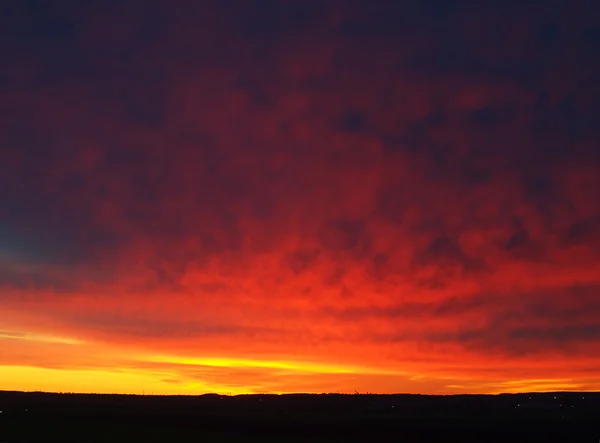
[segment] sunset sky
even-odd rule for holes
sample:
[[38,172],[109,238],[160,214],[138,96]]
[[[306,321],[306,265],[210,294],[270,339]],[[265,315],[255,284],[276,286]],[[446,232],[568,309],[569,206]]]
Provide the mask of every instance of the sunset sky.
[[541,390],[600,390],[600,7],[597,1],[305,0],[26,0],[0,3],[0,390],[181,394],[274,392],[487,393]]

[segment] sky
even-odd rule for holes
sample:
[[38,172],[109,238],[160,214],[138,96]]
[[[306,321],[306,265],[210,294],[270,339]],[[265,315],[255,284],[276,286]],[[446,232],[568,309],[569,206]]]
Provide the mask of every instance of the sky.
[[154,394],[332,392],[484,393],[600,389],[600,7],[596,1],[304,0],[90,0],[2,1],[0,13],[0,390]]

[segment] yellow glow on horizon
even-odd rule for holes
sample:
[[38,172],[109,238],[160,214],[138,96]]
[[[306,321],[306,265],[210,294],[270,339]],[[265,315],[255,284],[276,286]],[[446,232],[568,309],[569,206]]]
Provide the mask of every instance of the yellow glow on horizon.
[[[176,367],[163,369],[121,368],[89,368],[79,369],[0,365],[1,390],[110,394],[197,395],[212,393],[224,395],[257,394],[263,393],[280,394],[295,392],[303,392],[302,384],[298,384],[293,378],[289,379],[290,385],[272,384],[269,378],[274,375],[268,372],[268,368],[281,367],[276,362],[264,367],[266,371],[264,381],[248,380],[248,384],[238,384],[243,378],[243,369],[247,366],[241,366],[239,361],[235,361],[242,372],[236,383],[230,384],[216,380],[191,378],[177,371]],[[582,385],[558,380],[551,382],[540,380],[516,380],[491,382],[474,385],[453,383],[443,386],[455,393],[464,392],[489,394],[535,392],[570,391],[581,390]],[[335,392],[352,393],[355,381],[349,381],[336,387]],[[392,383],[396,388],[389,392],[413,392],[401,388],[404,379],[398,378]],[[441,392],[439,388],[431,390],[421,388],[420,392],[433,394]],[[316,377],[315,386],[319,386],[319,375],[328,375],[321,373],[310,373]],[[598,390],[586,385],[586,390]],[[325,389],[311,392],[330,392]],[[365,374],[351,373],[360,377]],[[375,389],[369,392],[379,392]],[[331,372],[329,374],[343,374]],[[289,376],[283,373],[284,378]]]
[[[0,366],[0,378],[3,390],[58,392],[66,392],[112,394],[199,394],[215,392],[214,387],[199,382],[189,383],[168,383],[162,380],[169,378],[173,374],[165,373],[151,373],[135,370],[65,369],[44,368],[27,366]],[[220,392],[231,391],[231,389],[223,388]]]
[[330,364],[296,361],[258,360],[238,358],[203,358],[187,357],[165,356],[151,356],[139,358],[138,360],[156,363],[164,363],[197,366],[204,366],[230,368],[252,368],[275,369],[294,372],[320,374],[390,374],[397,375],[400,373],[371,368],[334,365]]
[[512,385],[533,384],[563,384],[567,381],[571,382],[571,379],[525,379],[523,380],[515,380],[503,382],[503,384],[508,386]]
[[500,383],[500,387],[494,393],[509,393],[534,392],[572,391],[581,389],[581,384],[575,383],[570,379],[533,379],[529,380],[517,380]]

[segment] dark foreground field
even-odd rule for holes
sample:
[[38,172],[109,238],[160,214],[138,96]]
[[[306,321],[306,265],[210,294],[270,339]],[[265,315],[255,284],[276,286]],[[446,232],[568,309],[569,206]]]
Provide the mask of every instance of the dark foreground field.
[[0,442],[298,442],[448,442],[600,442],[600,393],[530,394],[491,396],[327,395],[246,396],[225,397],[213,395],[192,397],[115,396],[0,392]]

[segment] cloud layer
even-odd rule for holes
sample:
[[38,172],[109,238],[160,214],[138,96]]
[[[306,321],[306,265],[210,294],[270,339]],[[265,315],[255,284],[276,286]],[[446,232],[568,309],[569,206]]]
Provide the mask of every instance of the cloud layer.
[[[17,351],[27,333],[85,341],[90,360],[84,368],[109,371],[124,367],[151,374],[143,354],[318,363],[357,369],[352,375],[328,374],[317,368],[307,374],[255,367],[229,369],[169,363],[163,389],[201,379],[203,389],[300,390],[443,391],[483,392],[564,386],[598,390],[600,335],[600,109],[598,7],[591,1],[575,5],[504,2],[496,7],[444,1],[394,2],[353,2],[192,1],[177,9],[165,2],[33,2],[3,9],[3,71],[0,75],[0,316],[0,365],[81,369],[81,344],[38,342],[39,359]],[[139,359],[116,359],[126,350]],[[104,348],[104,359],[91,356]]]

